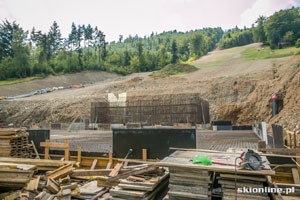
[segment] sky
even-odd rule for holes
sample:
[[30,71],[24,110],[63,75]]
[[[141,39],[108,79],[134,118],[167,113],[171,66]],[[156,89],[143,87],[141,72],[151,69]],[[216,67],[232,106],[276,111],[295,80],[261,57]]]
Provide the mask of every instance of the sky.
[[205,27],[221,27],[225,29],[233,28],[237,25],[241,28],[245,26],[250,27],[260,15],[268,16],[281,9],[300,6],[300,0],[0,0],[0,21],[6,19],[17,22],[26,30],[30,30],[34,27],[47,33],[54,20],[57,22],[64,37],[68,35],[71,29],[72,21],[76,24],[90,24],[97,27],[104,32],[108,41],[118,40],[120,35],[126,36],[139,34],[139,36],[150,35],[152,31],[158,33],[175,29],[179,31],[188,31],[194,29],[199,29]]

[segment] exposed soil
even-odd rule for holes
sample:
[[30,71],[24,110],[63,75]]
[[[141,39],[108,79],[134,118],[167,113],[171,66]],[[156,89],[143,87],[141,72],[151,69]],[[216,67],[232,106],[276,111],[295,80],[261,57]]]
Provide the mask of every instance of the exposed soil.
[[[292,59],[288,61],[285,65],[281,67],[281,77],[274,79],[270,79],[260,80],[257,84],[257,86],[253,92],[248,97],[247,101],[237,104],[231,104],[219,106],[217,110],[216,115],[219,119],[228,119],[232,120],[236,123],[249,123],[253,120],[267,121],[269,124],[276,123],[281,125],[285,128],[293,131],[294,130],[298,132],[300,131],[300,123],[299,125],[300,117],[300,73],[300,56],[297,56]],[[271,95],[275,93],[280,93],[283,100],[283,109],[279,113],[279,114],[272,118],[272,114]]]
[[116,74],[104,72],[82,72],[80,73],[68,74],[64,75],[54,76],[49,76],[46,78],[42,79],[38,79],[28,82],[10,85],[2,86],[0,86],[0,96],[14,96],[32,92],[42,89],[63,86],[61,87],[79,84],[92,84],[96,82],[114,79],[122,77]]
[[[90,117],[91,102],[98,101],[107,98],[107,94],[112,92],[116,94],[126,92],[128,96],[166,94],[193,93],[199,93],[202,98],[207,100],[210,104],[211,118],[231,120],[238,124],[249,124],[254,120],[259,120],[281,124],[290,129],[294,129],[299,121],[300,113],[299,101],[300,91],[300,70],[297,64],[300,60],[300,56],[272,59],[242,62],[226,63],[219,67],[201,67],[198,71],[188,74],[182,75],[150,77],[148,73],[138,73],[123,77],[106,73],[103,79],[96,83],[88,85],[84,88],[59,91],[30,97],[26,98],[7,101],[0,101],[0,119],[7,124],[12,123],[18,126],[23,125],[30,125],[36,123],[41,125],[56,122],[70,122]],[[271,119],[271,109],[270,105],[271,95],[276,92],[284,92],[284,109],[273,119]],[[87,77],[75,84],[91,81],[90,83],[98,80]],[[273,72],[274,65],[278,70],[279,78],[273,79]],[[22,84],[30,84],[35,85],[36,83],[32,82]],[[60,81],[58,85],[64,85]],[[6,86],[13,88],[18,86]]]

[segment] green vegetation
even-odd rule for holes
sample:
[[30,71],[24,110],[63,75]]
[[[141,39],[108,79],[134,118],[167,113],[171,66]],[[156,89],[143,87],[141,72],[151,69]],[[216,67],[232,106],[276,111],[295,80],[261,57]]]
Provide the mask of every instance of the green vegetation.
[[151,76],[164,75],[177,75],[190,73],[199,70],[195,66],[187,64],[169,64],[160,70],[151,74]]
[[[0,80],[8,80],[18,78],[23,78],[37,76],[46,76],[50,74],[59,74],[77,72],[88,70],[97,71],[104,71],[122,74],[160,70],[165,66],[169,64],[189,64],[210,51],[215,48],[218,42],[220,49],[236,47],[256,42],[260,42],[272,49],[280,49],[287,46],[293,46],[300,47],[300,12],[299,8],[290,8],[292,9],[281,10],[268,17],[260,16],[252,27],[240,29],[236,27],[225,32],[220,28],[206,28],[184,32],[179,32],[176,30],[165,32],[159,34],[153,33],[149,36],[141,37],[137,35],[124,38],[121,34],[119,40],[108,43],[105,38],[105,34],[97,27],[93,27],[89,24],[87,25],[78,25],[72,23],[70,32],[67,38],[62,37],[58,24],[54,21],[48,32],[44,33],[33,28],[31,31],[24,30],[19,24],[5,20],[0,23]],[[258,51],[252,48],[242,53],[248,59],[262,59],[287,56],[292,54],[289,48],[282,51],[271,51],[268,47],[264,50]],[[220,59],[200,64],[196,67],[221,65],[225,62],[230,62],[230,58],[236,60],[241,58],[230,57],[224,58],[220,55]]]
[[9,85],[20,83],[27,82],[37,79],[39,79],[42,77],[26,77],[28,78],[16,79],[9,79],[2,81],[0,81],[0,86]]
[[273,58],[277,58],[289,56],[296,54],[298,48],[292,47],[281,49],[277,49],[273,50],[269,47],[264,47],[266,48],[259,49],[253,48],[249,48],[245,50],[242,52],[241,53],[245,58],[247,60],[259,60]]
[[222,38],[219,43],[219,47],[220,49],[224,49],[239,46],[241,46],[252,43],[253,41],[253,36],[251,30],[246,28],[242,30],[237,27],[234,29],[230,30],[224,34]]
[[58,24],[54,21],[48,33],[43,33],[33,28],[30,33],[24,30],[15,22],[10,22],[6,20],[0,23],[0,80],[4,80],[16,78],[22,78],[34,76],[45,76],[51,74],[57,74],[77,72],[89,70],[115,72],[121,74],[127,74],[135,72],[142,72],[158,70],[170,63],[174,63],[185,62],[192,58],[194,59],[204,55],[215,47],[217,43],[222,36],[223,32],[221,28],[208,28],[186,32],[177,32],[176,30],[157,34],[152,33],[149,37],[130,36],[123,41],[123,36],[120,36],[119,42],[114,42],[108,43],[105,39],[105,34],[96,27],[81,25],[76,25],[72,23],[70,33],[67,38],[62,38]]
[[287,46],[293,46],[297,41],[300,37],[300,12],[299,8],[294,8],[279,11],[267,18],[261,15],[252,26],[252,28],[248,28],[240,29],[237,27],[233,29],[227,31],[223,36],[219,43],[219,47],[222,49],[249,44],[253,42],[261,42],[266,45],[269,45],[272,49],[281,48]]

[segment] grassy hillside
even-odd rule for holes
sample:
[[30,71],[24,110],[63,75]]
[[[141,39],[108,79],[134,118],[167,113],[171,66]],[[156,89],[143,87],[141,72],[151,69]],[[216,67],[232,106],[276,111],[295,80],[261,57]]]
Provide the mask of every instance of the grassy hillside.
[[30,81],[37,79],[39,79],[42,77],[26,77],[28,78],[18,79],[10,79],[2,81],[0,81],[0,86],[9,85],[20,83],[22,83]]
[[195,66],[199,68],[208,67],[213,67],[229,65],[242,64],[248,63],[248,61],[255,60],[261,60],[278,58],[290,56],[295,55],[300,50],[294,47],[290,47],[281,49],[272,50],[268,47],[262,47],[260,43],[253,43],[253,44],[237,47],[227,49],[223,50],[216,50],[211,52],[207,55],[200,58],[192,63]]
[[300,49],[299,49],[295,47],[291,47],[280,49],[271,50],[270,47],[266,47],[260,48],[259,49],[251,47],[252,48],[248,48],[242,52],[241,53],[247,61],[248,60],[259,60],[272,58],[276,58],[290,56],[296,54]]

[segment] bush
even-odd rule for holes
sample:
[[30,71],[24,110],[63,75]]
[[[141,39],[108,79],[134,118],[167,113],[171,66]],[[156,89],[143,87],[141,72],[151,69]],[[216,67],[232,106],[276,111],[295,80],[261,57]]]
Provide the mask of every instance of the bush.
[[300,48],[300,38],[298,38],[295,45],[297,47],[295,48]]

